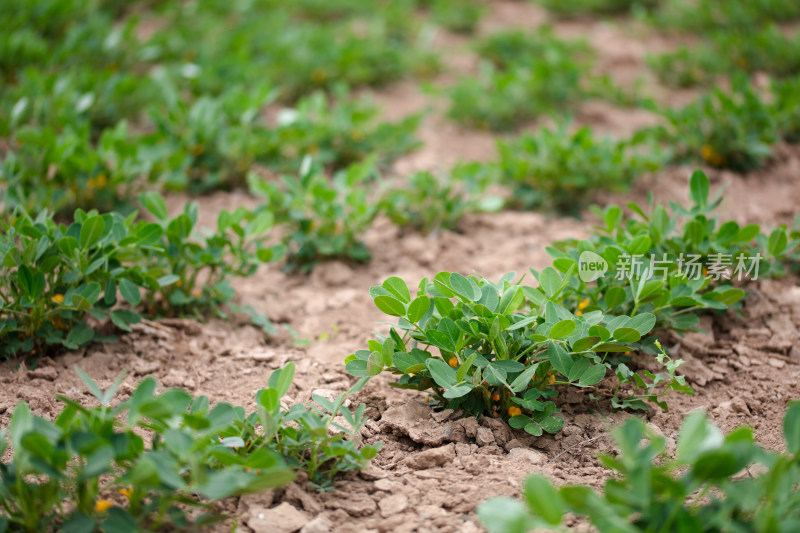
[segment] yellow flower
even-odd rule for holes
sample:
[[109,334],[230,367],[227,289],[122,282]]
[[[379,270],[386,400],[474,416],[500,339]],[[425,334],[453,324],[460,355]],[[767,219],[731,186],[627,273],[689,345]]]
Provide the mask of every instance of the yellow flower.
[[493,399],[495,402],[499,402],[501,398],[499,394],[495,394],[493,397]]
[[449,361],[449,365],[453,368],[456,368],[458,365],[458,359],[454,356],[455,357],[451,357]]
[[710,144],[706,144],[701,147],[701,157],[706,161],[713,166],[721,166],[725,160]]
[[115,505],[113,501],[102,499],[98,499],[95,505],[95,511],[100,512],[104,512]]
[[313,70],[311,74],[311,78],[314,83],[321,83],[327,79],[327,73],[322,67],[318,67]]
[[119,490],[119,493],[129,499],[130,499],[133,493],[133,489],[129,488],[124,488]]
[[577,310],[575,314],[577,315],[575,316],[580,316],[584,313],[580,310]]
[[53,302],[60,304],[62,304],[64,300],[64,295],[62,294],[56,294],[51,298]]
[[553,375],[549,375],[548,382],[550,384],[554,384],[555,382],[555,376]]
[[96,184],[98,188],[102,188],[106,186],[108,182],[106,177],[104,174],[100,174],[95,178]]
[[511,417],[521,415],[521,409],[515,406],[511,406],[513,407],[509,407],[508,412]]
[[581,310],[582,310],[589,306],[590,300],[591,299],[587,298],[578,303],[578,309]]

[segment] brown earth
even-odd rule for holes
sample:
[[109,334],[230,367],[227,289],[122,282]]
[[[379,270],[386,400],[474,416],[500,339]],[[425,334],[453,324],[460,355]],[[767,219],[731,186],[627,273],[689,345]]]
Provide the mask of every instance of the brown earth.
[[[307,401],[314,390],[344,391],[355,381],[344,372],[343,357],[365,345],[384,317],[372,304],[367,288],[394,274],[415,286],[421,278],[445,270],[496,278],[512,269],[520,274],[550,264],[543,248],[556,239],[585,236],[588,222],[529,213],[505,212],[466,217],[459,233],[441,232],[426,236],[400,231],[385,220],[378,220],[365,239],[375,258],[368,264],[355,267],[337,262],[322,265],[309,276],[285,275],[278,265],[268,265],[249,279],[236,281],[239,301],[292,328],[268,339],[258,330],[241,322],[210,321],[204,324],[182,320],[141,323],[116,343],[101,345],[40,362],[34,371],[15,361],[0,364],[0,424],[7,426],[14,404],[24,399],[37,414],[54,417],[59,408],[56,393],[89,403],[91,399],[72,367],[78,364],[105,388],[124,369],[130,370],[118,394],[123,400],[145,376],[155,376],[162,387],[182,387],[213,399],[253,407],[253,394],[266,383],[269,372],[291,360],[297,364],[296,380],[289,393],[291,401]],[[608,432],[631,414],[615,412],[571,390],[557,399],[567,424],[559,435],[533,438],[493,419],[457,418],[457,413],[432,411],[421,395],[391,389],[382,375],[372,380],[355,401],[367,403],[370,420],[362,432],[366,443],[383,442],[381,451],[368,471],[341,476],[331,492],[318,493],[302,482],[277,491],[223,502],[241,531],[272,532],[479,532],[473,509],[490,495],[516,495],[523,479],[532,472],[543,473],[559,483],[585,483],[599,488],[608,475],[595,456],[614,447]],[[682,368],[696,395],[670,397],[670,412],[650,411],[643,416],[669,439],[675,439],[683,416],[691,410],[703,409],[726,431],[744,423],[752,426],[759,441],[771,448],[782,448],[781,420],[788,400],[800,397],[797,386],[800,376],[800,281],[798,277],[751,282],[741,313],[704,318],[705,334],[664,337],[671,354],[687,361]],[[493,158],[495,137],[486,133],[463,130],[442,118],[442,105],[408,81],[374,94],[391,118],[432,107],[420,135],[426,146],[396,163],[397,174],[419,169],[445,169],[456,161]],[[723,213],[740,222],[791,223],[800,197],[800,148],[782,147],[769,166],[746,176],[709,170],[713,188],[727,184]],[[645,73],[643,52],[665,46],[666,38],[648,39],[620,22],[557,24],[562,35],[583,35],[598,49],[603,69],[625,82]],[[645,201],[650,191],[660,201],[684,200],[689,169],[676,167],[641,179],[627,195],[600,195],[599,204]],[[579,121],[623,136],[653,120],[642,113],[592,101],[581,109]],[[483,33],[511,26],[533,27],[546,21],[547,15],[527,2],[495,2],[481,29]],[[200,198],[202,219],[212,221],[219,209],[254,203],[242,192]],[[439,44],[447,54],[450,45],[459,48],[454,70],[471,69],[467,47],[455,37],[444,35]],[[668,102],[685,97],[657,88]]]

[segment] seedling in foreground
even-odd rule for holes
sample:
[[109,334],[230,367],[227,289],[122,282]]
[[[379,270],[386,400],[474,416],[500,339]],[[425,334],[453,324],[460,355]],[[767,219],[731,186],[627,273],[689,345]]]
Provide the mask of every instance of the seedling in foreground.
[[[525,483],[523,501],[495,498],[485,502],[476,511],[490,533],[526,533],[532,530],[565,530],[561,525],[566,513],[586,517],[600,533],[676,532],[681,533],[736,531],[763,533],[775,531],[793,531],[800,526],[800,493],[795,489],[800,481],[800,402],[791,402],[782,423],[788,452],[780,453],[763,448],[755,442],[752,429],[743,426],[726,436],[702,413],[696,412],[685,418],[678,440],[676,457],[667,456],[665,437],[654,432],[637,418],[631,418],[613,433],[619,451],[619,456],[604,455],[599,458],[615,475],[606,482],[602,495],[587,486],[578,485],[556,488],[543,476],[531,476]],[[735,475],[751,465],[761,465],[761,474],[746,471],[746,475]]]
[[[5,510],[0,519],[0,530],[39,532],[53,530],[127,532],[141,530],[193,530],[209,526],[225,517],[212,503],[230,497],[288,484],[302,470],[318,488],[329,488],[336,473],[365,467],[380,446],[365,446],[359,449],[356,436],[365,421],[363,405],[353,411],[343,406],[345,393],[331,401],[314,396],[315,405],[296,404],[286,410],[279,404],[292,383],[294,368],[293,362],[271,374],[267,387],[256,393],[256,411],[248,415],[243,407],[222,403],[212,406],[207,396],[194,397],[178,388],[157,394],[154,379],[143,380],[127,400],[112,406],[114,396],[125,375],[121,375],[105,392],[80,369],[76,370],[100,406],[86,407],[65,397],[58,397],[65,405],[54,422],[32,414],[29,405],[20,401],[13,413],[9,429],[0,432],[0,455],[11,445],[10,461],[0,464],[0,506]],[[346,427],[333,422],[337,415],[345,418]],[[364,384],[362,380],[347,393],[353,394]]]

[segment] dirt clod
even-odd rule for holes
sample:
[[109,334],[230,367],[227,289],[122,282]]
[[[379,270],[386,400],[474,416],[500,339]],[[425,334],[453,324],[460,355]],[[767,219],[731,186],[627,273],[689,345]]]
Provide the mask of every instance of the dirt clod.
[[452,462],[455,458],[455,450],[452,444],[423,451],[410,456],[405,462],[408,467],[417,470],[422,470],[437,467]]
[[251,508],[249,517],[246,523],[255,533],[293,533],[302,529],[309,521],[308,516],[288,503],[285,502],[272,509],[267,509],[263,507],[257,507]]

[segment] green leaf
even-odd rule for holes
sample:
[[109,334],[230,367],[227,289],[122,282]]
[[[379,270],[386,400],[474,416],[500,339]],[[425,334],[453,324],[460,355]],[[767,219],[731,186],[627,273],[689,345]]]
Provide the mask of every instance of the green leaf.
[[609,330],[603,326],[599,325],[595,325],[590,327],[588,331],[590,335],[598,337],[604,342],[608,341],[611,338],[611,334]]
[[501,385],[511,387],[506,383],[507,371],[493,362],[488,365],[487,366],[484,371],[484,380],[493,386],[499,386]]
[[621,304],[625,301],[625,290],[620,287],[610,287],[606,292],[603,297],[606,306],[610,310],[616,307]]
[[119,280],[119,287],[121,295],[126,301],[132,305],[138,305],[141,301],[141,294],[137,285],[128,279],[124,278]]
[[576,329],[576,325],[574,321],[570,319],[566,319],[560,321],[552,326],[548,334],[549,338],[554,339],[560,339],[568,336]]
[[475,302],[481,298],[482,294],[477,286],[469,279],[458,273],[451,273],[449,279],[450,287],[459,295],[468,301]]
[[407,304],[411,301],[409,289],[404,281],[398,277],[394,276],[388,278],[383,282],[382,287],[388,291],[396,298],[403,303]]
[[453,388],[457,384],[456,371],[446,363],[439,359],[435,358],[429,358],[425,363],[435,382],[441,387],[447,389]]
[[543,433],[543,429],[541,425],[534,421],[532,421],[524,427],[524,431],[534,436],[541,436]]
[[563,427],[565,422],[563,418],[554,416],[551,416],[539,422],[542,428],[549,433],[554,434],[559,432]]
[[346,372],[355,377],[369,377],[369,374],[367,372],[367,361],[361,360],[351,360],[346,363],[345,368]]
[[526,533],[534,529],[535,524],[529,516],[526,508],[521,502],[507,497],[496,497],[488,500],[481,504],[477,509],[477,513],[482,523],[490,533]]
[[[97,530],[95,520],[79,512],[75,512],[61,525],[60,530],[61,533],[92,533]],[[0,531],[4,531],[1,525],[0,527]]]
[[699,456],[692,466],[692,476],[697,479],[702,480],[722,480],[732,475],[741,470],[744,465],[740,465],[734,453],[728,450],[723,449],[707,451]]
[[583,352],[590,349],[597,344],[601,342],[601,338],[597,336],[588,336],[580,339],[574,342],[571,347],[574,352]]
[[755,224],[751,224],[743,227],[739,230],[736,239],[739,242],[751,242],[759,234],[760,230],[760,226]]
[[785,231],[781,228],[776,228],[770,235],[768,241],[768,253],[772,256],[777,256],[786,249],[788,243],[788,239]]
[[413,324],[415,324],[425,316],[429,309],[431,304],[431,300],[428,296],[420,295],[412,301],[408,308],[406,318]]
[[406,307],[402,302],[393,297],[384,295],[379,295],[374,298],[374,302],[378,309],[390,316],[402,317],[406,315]]
[[528,416],[522,415],[517,415],[510,418],[508,422],[511,427],[517,429],[522,429],[532,421]]
[[130,332],[131,331],[130,324],[135,324],[141,322],[142,318],[138,313],[127,309],[116,309],[111,311],[110,316],[113,323],[122,330]]
[[511,384],[511,388],[513,392],[518,393],[523,391],[527,389],[538,367],[538,363],[529,367],[515,378]]
[[379,374],[383,371],[384,366],[384,362],[383,357],[381,353],[377,351],[373,351],[367,361],[367,375],[371,376],[375,376]]
[[503,292],[500,302],[497,308],[497,312],[501,314],[507,314],[512,312],[519,308],[524,302],[525,297],[522,288],[518,285],[511,286]]
[[104,396],[103,392],[94,380],[79,367],[75,366],[74,368],[76,372],[87,387],[90,393],[100,402],[102,402]]
[[16,450],[21,449],[21,443],[23,438],[28,432],[33,431],[34,425],[34,417],[31,412],[30,408],[24,401],[19,401],[16,406],[12,415],[9,425],[9,434],[12,447]]
[[701,454],[706,451],[719,448],[724,442],[724,437],[721,431],[709,421],[704,412],[695,412],[690,414],[685,418],[679,434],[676,458],[679,463],[688,464],[692,463]]
[[477,357],[477,353],[473,353],[458,367],[456,378],[457,382],[461,383],[465,378],[469,370],[473,364]]
[[513,331],[527,326],[530,324],[534,323],[538,320],[538,316],[531,316],[513,324],[505,329],[507,331]]
[[600,382],[605,377],[606,367],[600,363],[595,365],[592,365],[581,374],[579,378],[579,386],[586,387],[592,386]]
[[548,523],[552,525],[557,525],[561,523],[565,510],[565,505],[558,492],[546,478],[536,475],[532,475],[526,480],[524,488],[524,495],[529,509],[533,514],[542,518]]
[[694,204],[702,209],[706,207],[709,193],[709,180],[703,171],[698,169],[694,171],[690,179],[690,198]]
[[[647,335],[653,328],[656,322],[656,316],[650,313],[642,313],[635,316],[629,321],[626,323],[625,327],[637,330],[641,336]],[[615,338],[617,338],[615,332]]]
[[556,370],[564,376],[568,376],[571,368],[572,368],[572,358],[560,344],[556,342],[550,342],[546,352],[550,362]]
[[102,524],[102,530],[106,533],[136,533],[142,531],[138,524],[128,511],[118,506],[114,506],[108,510],[108,515]]
[[98,215],[96,215],[88,218],[82,223],[80,234],[80,244],[82,249],[87,249],[97,242],[104,233],[106,225],[104,218]]
[[620,342],[627,343],[631,343],[636,342],[641,339],[641,334],[635,329],[628,327],[621,327],[614,330],[613,335],[616,340]]
[[179,276],[172,274],[168,274],[170,275],[165,275],[161,277],[156,280],[160,288],[163,288],[178,282],[181,278]]
[[542,288],[551,300],[558,292],[561,285],[561,278],[555,269],[551,267],[547,267],[540,272],[539,281]]
[[453,399],[461,397],[467,394],[473,390],[472,385],[468,384],[461,384],[463,385],[458,385],[452,388],[447,389],[443,394],[444,397],[448,399]]
[[17,275],[17,279],[26,294],[31,300],[35,300],[41,297],[46,286],[46,280],[43,273],[32,269],[25,265],[21,265],[18,269]]
[[86,323],[80,323],[71,329],[64,342],[65,346],[71,349],[76,349],[90,342],[94,337],[94,332]]
[[[274,385],[279,397],[283,397],[288,391],[294,378],[295,370],[295,365],[293,361],[291,361],[278,371],[278,376]],[[270,386],[274,386],[271,383]]]
[[792,454],[796,455],[800,454],[800,402],[795,401],[790,402],[784,418],[783,425],[784,436],[787,444],[787,451]]
[[595,352],[626,352],[631,351],[631,348],[625,345],[618,344],[612,343],[604,343],[593,348]]
[[139,200],[143,207],[159,221],[166,221],[168,214],[166,203],[163,197],[158,192],[152,191],[139,194]]

